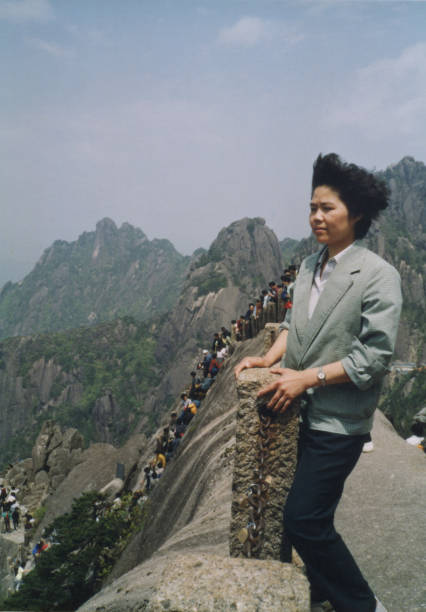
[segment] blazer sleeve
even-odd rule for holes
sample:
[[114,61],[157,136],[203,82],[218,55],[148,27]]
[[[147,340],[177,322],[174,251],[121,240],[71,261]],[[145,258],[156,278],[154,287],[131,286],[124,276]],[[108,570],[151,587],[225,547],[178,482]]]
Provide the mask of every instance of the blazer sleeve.
[[291,308],[289,308],[288,310],[287,308],[286,314],[284,320],[280,323],[279,328],[279,332],[283,331],[284,330],[289,330],[291,321]]
[[369,271],[369,278],[362,297],[361,310],[361,327],[359,335],[353,338],[350,352],[341,362],[344,369],[351,380],[361,390],[367,389],[383,377],[389,370],[389,366],[395,346],[402,304],[401,283],[399,273],[390,265],[388,264],[373,271]]

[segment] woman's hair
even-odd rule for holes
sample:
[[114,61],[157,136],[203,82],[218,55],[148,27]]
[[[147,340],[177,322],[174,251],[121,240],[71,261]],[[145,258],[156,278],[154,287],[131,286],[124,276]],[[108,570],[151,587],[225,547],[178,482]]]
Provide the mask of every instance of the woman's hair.
[[347,207],[351,217],[362,216],[355,224],[355,238],[360,239],[366,235],[370,227],[372,220],[377,218],[380,211],[385,209],[389,203],[390,192],[385,182],[367,170],[356,165],[345,163],[336,153],[331,153],[324,156],[320,154],[314,163],[312,182],[312,194],[318,186],[327,186],[337,192],[340,198]]

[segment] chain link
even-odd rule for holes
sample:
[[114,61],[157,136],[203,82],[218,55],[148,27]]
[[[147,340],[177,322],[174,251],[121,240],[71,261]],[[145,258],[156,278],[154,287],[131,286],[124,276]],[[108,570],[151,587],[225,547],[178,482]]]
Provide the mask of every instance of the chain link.
[[262,549],[264,539],[265,523],[265,510],[267,503],[271,479],[271,475],[268,468],[267,461],[270,455],[270,444],[274,437],[274,429],[271,425],[276,415],[264,406],[260,406],[258,410],[259,416],[259,423],[257,445],[257,468],[254,473],[254,482],[249,488],[247,495],[249,506],[249,522],[244,531],[246,537],[243,546],[243,551],[246,557],[251,558],[251,557],[258,558]]

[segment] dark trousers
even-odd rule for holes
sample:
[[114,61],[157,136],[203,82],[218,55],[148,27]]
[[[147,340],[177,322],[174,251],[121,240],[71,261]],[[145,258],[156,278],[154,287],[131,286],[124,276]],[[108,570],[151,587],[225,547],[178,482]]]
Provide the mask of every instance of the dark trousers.
[[311,587],[312,600],[317,601],[329,600],[337,612],[375,612],[376,603],[374,595],[341,537],[334,528],[334,513],[343,492],[344,483],[358,460],[368,435],[349,436],[313,430],[302,426],[299,441],[299,459],[293,485],[290,491],[284,511],[284,526],[286,534],[304,562]]

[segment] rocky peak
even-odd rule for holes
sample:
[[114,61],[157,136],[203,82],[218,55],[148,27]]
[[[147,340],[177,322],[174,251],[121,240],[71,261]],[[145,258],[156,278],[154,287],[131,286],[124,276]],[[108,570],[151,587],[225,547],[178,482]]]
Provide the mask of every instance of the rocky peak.
[[[207,252],[202,252],[193,260],[178,303],[161,331],[158,345],[157,356],[162,363],[173,356],[161,389],[160,393],[173,394],[179,391],[183,377],[191,368],[197,349],[210,346],[213,333],[219,330],[222,325],[229,325],[231,320],[246,312],[250,301],[254,301],[271,280],[278,281],[282,270],[281,253],[277,237],[261,218],[245,218],[229,225],[221,230]],[[158,402],[163,403],[165,397],[160,397]]]
[[104,218],[97,222],[96,227],[96,233],[116,233],[117,231],[117,226],[113,220],[107,217]]
[[174,305],[180,292],[189,259],[177,252],[169,241],[163,240],[149,241],[143,232],[127,223],[118,228],[112,219],[105,218],[98,222],[95,232],[85,232],[75,242],[56,241],[44,254],[32,272],[19,284],[9,284],[0,296],[0,337],[68,329],[116,318],[118,312],[144,320],[167,311]]
[[244,218],[234,222],[221,230],[206,254],[202,254],[197,258],[192,267],[192,273],[188,278],[187,286],[193,284],[199,287],[200,276],[222,275],[227,279],[222,281],[223,286],[234,285],[241,288],[246,295],[256,294],[272,280],[278,280],[281,273],[281,254],[278,241],[273,231],[267,227],[263,218]]
[[108,218],[104,218],[96,224],[95,240],[93,253],[92,256],[92,260],[95,261],[99,257],[100,253],[104,251],[105,246],[109,252],[111,246],[111,242],[115,242],[117,238],[118,230],[116,224],[112,220]]
[[397,163],[390,165],[387,170],[398,175],[406,181],[411,183],[416,181],[418,177],[419,172],[426,171],[426,167],[423,162],[417,161],[411,156],[406,156]]

